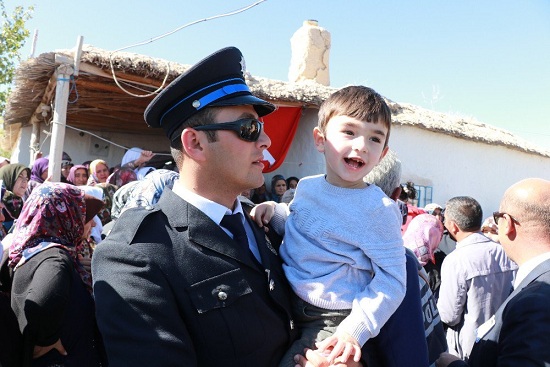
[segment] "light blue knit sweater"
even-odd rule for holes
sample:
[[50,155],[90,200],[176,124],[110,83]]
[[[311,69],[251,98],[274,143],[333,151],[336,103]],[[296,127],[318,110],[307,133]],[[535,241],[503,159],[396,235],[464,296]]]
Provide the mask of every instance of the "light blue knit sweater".
[[405,253],[400,232],[402,217],[395,203],[390,199],[374,184],[362,189],[350,189],[333,186],[326,181],[323,174],[300,179],[294,199],[289,206],[290,213],[286,222],[284,240],[280,250],[285,273],[295,293],[303,300],[318,307],[331,310],[351,309],[350,315],[339,325],[338,329],[346,332],[356,338],[361,345],[371,338],[376,336],[404,298],[406,287]]

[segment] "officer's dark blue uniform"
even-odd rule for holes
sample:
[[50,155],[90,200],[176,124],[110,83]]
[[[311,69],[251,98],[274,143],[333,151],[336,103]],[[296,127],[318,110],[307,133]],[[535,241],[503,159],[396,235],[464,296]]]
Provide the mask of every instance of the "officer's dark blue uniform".
[[[98,324],[104,338],[110,366],[275,366],[295,337],[290,311],[289,290],[274,243],[269,242],[263,230],[257,227],[247,218],[253,230],[261,260],[261,266],[245,251],[240,250],[222,228],[201,211],[167,188],[155,207],[129,209],[121,215],[110,234],[96,249],[92,263]],[[260,117],[274,110],[274,106],[251,95],[244,81],[244,59],[237,48],[228,48],[219,51],[200,62],[169,85],[148,107],[144,116],[150,126],[164,128],[170,140],[179,139],[184,121],[206,107],[251,105]]]

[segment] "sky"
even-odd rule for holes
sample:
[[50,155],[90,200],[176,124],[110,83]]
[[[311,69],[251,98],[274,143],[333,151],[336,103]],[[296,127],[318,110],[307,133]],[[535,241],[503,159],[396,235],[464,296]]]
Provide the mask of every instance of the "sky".
[[[546,0],[470,0],[452,1],[430,0],[419,1],[327,0],[266,0],[246,11],[233,15],[197,23],[168,36],[142,46],[124,50],[185,64],[193,64],[215,51],[226,46],[237,46],[242,52],[251,75],[286,81],[291,57],[290,39],[306,19],[313,19],[331,33],[330,68],[330,84],[334,87],[356,84],[367,85],[393,101],[409,103],[441,112],[450,113],[504,129],[550,151],[550,2]],[[96,0],[92,2],[60,0],[51,1],[3,0],[9,13],[17,5],[34,5],[33,18],[26,23],[31,35],[21,53],[25,58],[31,54],[32,32],[39,30],[34,54],[75,47],[78,36],[83,36],[84,43],[107,50],[115,50],[150,40],[192,22],[237,10],[252,4],[257,0],[213,0],[203,1],[171,0]]]

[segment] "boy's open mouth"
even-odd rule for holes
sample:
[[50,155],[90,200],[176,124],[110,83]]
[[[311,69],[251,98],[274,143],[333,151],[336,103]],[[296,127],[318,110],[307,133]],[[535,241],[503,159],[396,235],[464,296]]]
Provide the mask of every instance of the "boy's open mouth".
[[360,168],[365,164],[363,160],[356,158],[344,158],[346,164],[355,168]]

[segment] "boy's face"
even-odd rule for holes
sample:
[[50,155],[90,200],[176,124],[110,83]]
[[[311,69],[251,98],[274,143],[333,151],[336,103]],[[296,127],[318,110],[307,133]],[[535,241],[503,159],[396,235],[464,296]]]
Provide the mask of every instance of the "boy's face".
[[383,123],[366,122],[344,115],[339,115],[331,118],[328,122],[324,133],[317,127],[313,130],[314,141],[318,151],[324,153],[326,162],[326,178],[329,183],[336,186],[350,188],[358,188],[366,186],[363,179],[384,156],[389,148],[384,146],[388,131]]

